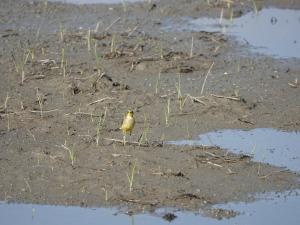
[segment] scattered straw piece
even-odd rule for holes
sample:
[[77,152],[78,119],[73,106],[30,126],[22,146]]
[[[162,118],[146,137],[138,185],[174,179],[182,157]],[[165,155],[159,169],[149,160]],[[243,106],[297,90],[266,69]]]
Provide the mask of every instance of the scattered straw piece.
[[240,101],[240,98],[236,97],[225,96],[221,95],[211,94],[211,96],[218,98],[223,98],[236,101]]
[[111,100],[115,98],[109,97],[104,97],[104,98],[97,100],[87,104],[87,105],[91,105],[102,102],[106,100],[110,100],[109,99]]

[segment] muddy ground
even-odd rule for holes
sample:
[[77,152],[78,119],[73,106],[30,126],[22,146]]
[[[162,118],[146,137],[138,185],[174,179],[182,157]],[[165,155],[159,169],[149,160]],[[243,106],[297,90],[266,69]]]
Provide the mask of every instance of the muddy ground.
[[[41,1],[1,0],[0,5],[0,77],[0,196],[0,200],[34,203],[91,206],[126,206],[129,211],[150,211],[158,207],[177,207],[181,209],[196,210],[200,208],[210,213],[210,205],[228,201],[251,200],[250,194],[267,191],[280,191],[300,187],[299,174],[269,165],[252,162],[248,156],[234,155],[222,149],[201,147],[178,147],[164,144],[166,140],[189,139],[196,138],[198,134],[217,129],[230,128],[250,129],[260,127],[270,127],[287,130],[300,130],[300,87],[293,83],[300,73],[299,59],[274,59],[267,56],[250,54],[245,46],[239,45],[233,40],[219,33],[196,32],[192,33],[163,32],[162,27],[164,20],[181,16],[219,16],[221,8],[226,8],[227,4],[221,1],[212,1],[209,6],[206,1],[169,0],[122,5],[71,5]],[[136,124],[132,136],[128,137],[126,147],[121,142],[123,135],[119,130],[124,114],[129,108],[135,111]],[[258,1],[258,8],[273,6],[298,9],[300,5],[298,1]],[[252,1],[235,1],[232,7],[236,17],[253,10]],[[212,212],[213,216],[229,216],[230,212]],[[131,176],[135,164],[131,191],[127,175]],[[192,35],[194,39],[193,55],[190,50]]]

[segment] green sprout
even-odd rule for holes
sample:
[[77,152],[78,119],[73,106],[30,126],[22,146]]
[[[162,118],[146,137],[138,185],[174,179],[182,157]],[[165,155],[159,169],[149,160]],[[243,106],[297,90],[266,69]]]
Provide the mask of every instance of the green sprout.
[[130,173],[130,177],[128,173],[127,172],[127,176],[129,184],[129,190],[131,193],[133,189],[133,185],[135,174],[136,164],[137,162],[135,161],[131,168]]

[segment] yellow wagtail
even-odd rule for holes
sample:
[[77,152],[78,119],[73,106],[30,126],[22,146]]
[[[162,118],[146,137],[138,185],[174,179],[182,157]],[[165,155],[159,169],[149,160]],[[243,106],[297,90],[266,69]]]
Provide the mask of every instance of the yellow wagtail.
[[124,118],[122,125],[120,128],[122,130],[124,137],[123,135],[124,146],[125,144],[126,134],[129,133],[131,135],[133,129],[135,124],[135,120],[133,116],[134,114],[132,110],[128,110],[127,114]]

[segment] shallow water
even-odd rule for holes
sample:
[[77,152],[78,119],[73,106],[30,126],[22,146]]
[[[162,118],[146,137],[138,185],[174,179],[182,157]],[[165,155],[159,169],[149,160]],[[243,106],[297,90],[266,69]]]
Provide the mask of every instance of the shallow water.
[[65,3],[82,4],[115,4],[126,3],[141,2],[146,0],[49,0],[52,2],[61,2]]
[[255,52],[275,56],[273,57],[286,58],[295,57],[300,58],[300,10],[281,9],[271,8],[264,8],[256,14],[255,12],[251,12],[241,17],[230,20],[229,19],[211,18],[197,18],[199,19],[184,18],[180,21],[175,22],[171,20],[166,21],[164,29],[168,30],[187,31],[196,31],[219,32],[234,36],[238,40],[243,43],[246,43],[253,47],[250,49]]
[[282,193],[270,193],[256,196],[261,200],[249,203],[231,203],[214,206],[217,208],[231,209],[242,213],[234,218],[219,220],[203,216],[198,213],[185,212],[169,209],[160,209],[156,211],[154,215],[144,214],[129,216],[119,212],[115,209],[97,208],[66,207],[62,206],[50,206],[27,204],[14,204],[0,203],[0,216],[2,225],[28,225],[41,224],[45,225],[60,224],[65,224],[80,225],[87,224],[91,225],[96,224],[132,225],[133,224],[137,225],[141,224],[145,225],[149,224],[162,225],[171,224],[161,218],[166,212],[171,212],[178,217],[171,223],[176,225],[191,224],[209,224],[213,225],[234,224],[254,224],[279,225],[283,224],[296,225],[300,224],[300,218],[298,215],[300,208],[300,189]]
[[300,132],[288,132],[265,128],[260,128],[247,131],[241,130],[221,130],[199,135],[199,139],[195,140],[183,140],[166,142],[169,144],[184,145],[194,145],[217,146],[235,153],[240,153],[252,155],[254,161],[269,163],[278,166],[287,168],[291,170],[300,172]]
[[235,210],[242,214],[232,219],[227,220],[228,223],[223,224],[241,224],[245,225],[249,224],[268,224],[300,224],[300,218],[299,214],[300,206],[300,190],[294,190],[292,191],[288,191],[281,193],[274,193],[274,192],[262,194],[257,194],[255,202],[247,203],[242,202],[238,203],[231,203],[216,205],[218,207],[230,210]]

